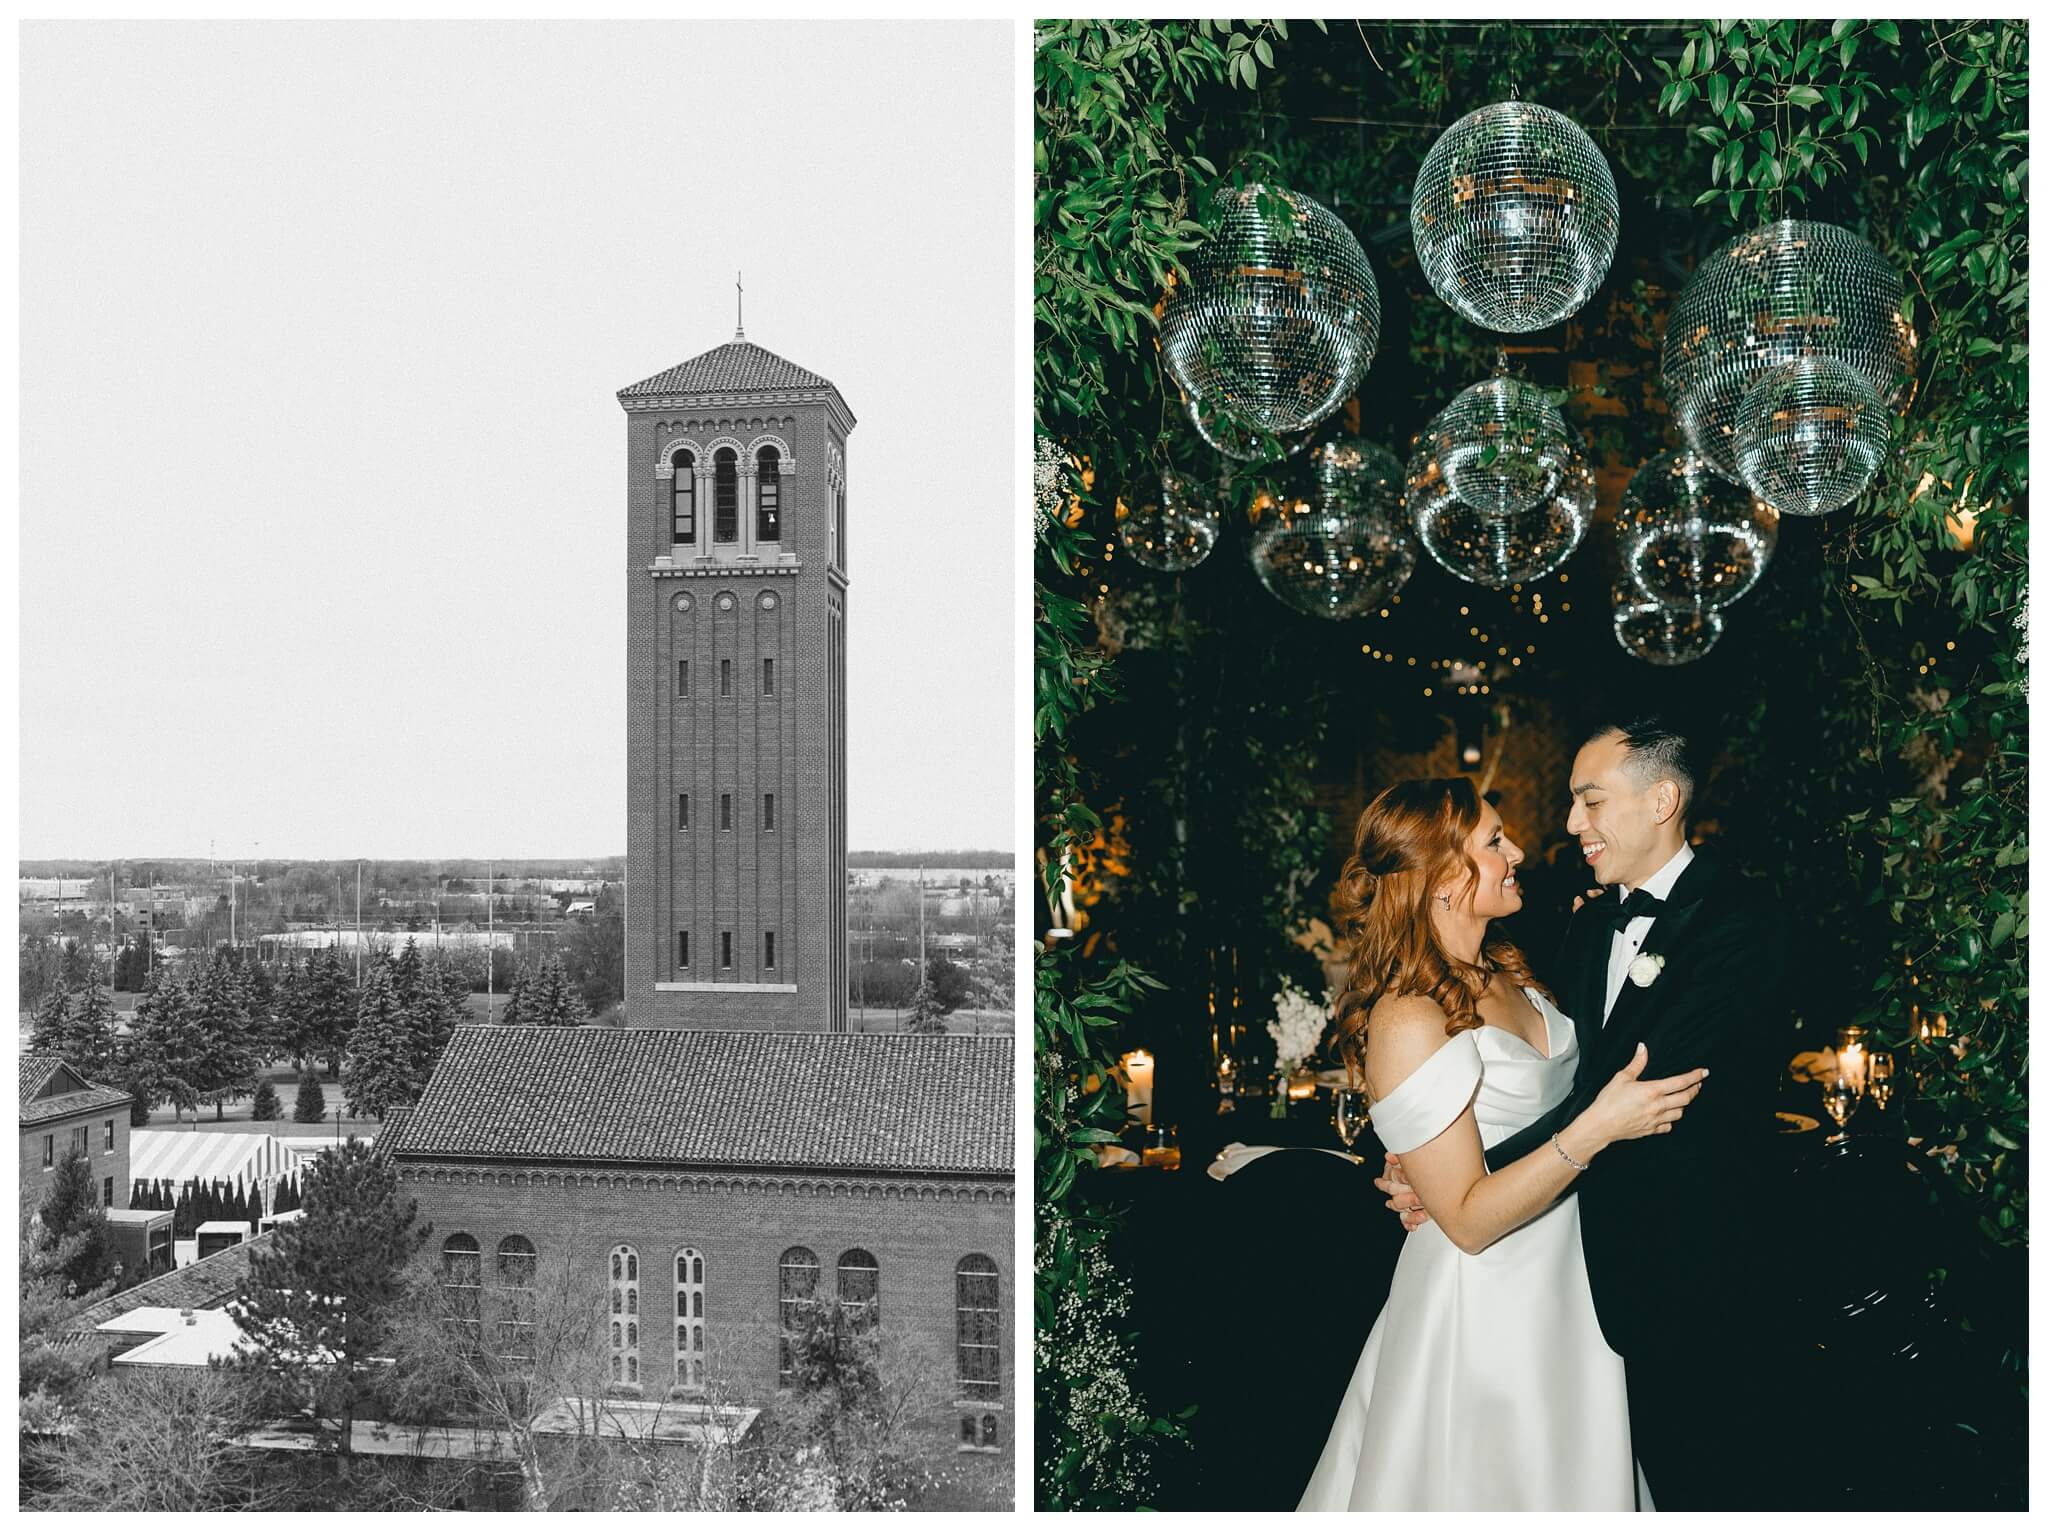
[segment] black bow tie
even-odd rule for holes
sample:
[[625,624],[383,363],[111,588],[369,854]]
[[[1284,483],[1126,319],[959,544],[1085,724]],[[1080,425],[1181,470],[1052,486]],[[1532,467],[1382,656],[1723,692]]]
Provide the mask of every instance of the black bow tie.
[[1606,912],[1606,918],[1616,931],[1623,929],[1631,920],[1642,917],[1656,918],[1664,906],[1664,901],[1642,889],[1632,890],[1625,898],[1615,900]]

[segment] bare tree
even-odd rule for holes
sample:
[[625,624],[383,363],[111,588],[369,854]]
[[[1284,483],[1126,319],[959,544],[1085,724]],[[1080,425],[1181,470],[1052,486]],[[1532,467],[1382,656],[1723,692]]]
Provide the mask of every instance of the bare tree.
[[282,1495],[259,1473],[259,1456],[234,1442],[241,1424],[239,1391],[231,1378],[218,1371],[133,1368],[113,1373],[93,1383],[68,1433],[25,1444],[25,1480],[40,1485],[24,1506],[47,1510],[119,1512],[247,1510],[280,1507]]

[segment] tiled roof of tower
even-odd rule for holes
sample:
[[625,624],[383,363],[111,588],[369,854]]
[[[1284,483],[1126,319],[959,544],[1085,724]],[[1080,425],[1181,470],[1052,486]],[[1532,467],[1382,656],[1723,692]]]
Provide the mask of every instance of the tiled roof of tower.
[[618,391],[621,399],[658,395],[831,388],[827,380],[749,342],[736,339]]
[[459,1027],[419,1100],[401,1126],[381,1139],[393,1156],[818,1168],[914,1174],[1010,1175],[1013,1167],[1014,1061],[1011,1038],[488,1025]]

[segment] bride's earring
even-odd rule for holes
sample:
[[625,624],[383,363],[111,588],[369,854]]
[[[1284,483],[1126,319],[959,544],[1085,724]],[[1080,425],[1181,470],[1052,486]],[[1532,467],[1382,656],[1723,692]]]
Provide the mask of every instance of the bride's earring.
[[1447,894],[1439,894],[1438,898],[1444,909],[1448,911],[1451,906],[1451,897]]

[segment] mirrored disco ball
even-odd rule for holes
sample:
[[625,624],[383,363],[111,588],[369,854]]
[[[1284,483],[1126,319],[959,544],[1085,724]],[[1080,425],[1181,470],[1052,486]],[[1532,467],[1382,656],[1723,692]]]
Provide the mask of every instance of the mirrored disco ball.
[[1212,400],[1250,424],[1280,434],[1302,430],[1331,414],[1354,390],[1373,359],[1380,337],[1380,306],[1376,283],[1360,243],[1335,215],[1307,196],[1283,188],[1256,185],[1218,192],[1211,236],[1189,259],[1189,282],[1170,297],[1160,326],[1161,353],[1172,377],[1191,399]]
[[1320,446],[1315,454],[1316,500],[1284,502],[1261,524],[1251,544],[1252,567],[1271,595],[1301,613],[1337,620],[1353,617],[1379,606],[1404,585],[1414,570],[1417,554],[1400,512],[1400,465],[1386,449],[1351,437]]
[[1575,447],[1560,407],[1539,387],[1515,377],[1493,377],[1470,386],[1455,397],[1424,429],[1406,478],[1410,496],[1430,494],[1438,483],[1470,507],[1487,514],[1507,514],[1531,508],[1555,494]]
[[1710,652],[1724,631],[1723,617],[1718,610],[1678,611],[1657,602],[1632,599],[1632,593],[1618,590],[1613,619],[1616,640],[1625,651],[1651,665],[1672,666],[1693,662]]
[[1121,543],[1131,557],[1144,566],[1159,572],[1175,573],[1196,567],[1209,556],[1221,531],[1221,517],[1213,510],[1188,499],[1192,487],[1172,472],[1162,472],[1158,498],[1133,507],[1118,526]]
[[1890,439],[1890,415],[1864,377],[1846,365],[1827,357],[1807,357],[1763,374],[1744,395],[1738,417],[1735,454],[1744,483],[1779,509],[1797,515],[1821,515],[1843,507],[1870,485],[1880,467]]
[[1409,502],[1414,528],[1426,552],[1449,573],[1468,582],[1494,588],[1540,579],[1562,567],[1582,542],[1596,498],[1594,479],[1582,460],[1574,453],[1561,478],[1557,493],[1529,509],[1504,516],[1484,515],[1442,489],[1418,497],[1411,489]]
[[1856,369],[1894,414],[1907,408],[1913,398],[1916,338],[1901,313],[1902,279],[1866,240],[1839,226],[1802,220],[1784,220],[1735,237],[1701,263],[1674,303],[1663,341],[1662,370],[1665,392],[1687,443],[1727,480],[1742,482],[1734,440],[1743,393],[1764,373],[1805,356],[1826,356]]
[[1434,291],[1460,315],[1488,329],[1520,333],[1548,327],[1578,310],[1604,280],[1614,254],[1618,230],[1618,203],[1613,176],[1603,155],[1577,123],[1550,108],[1514,99],[1482,108],[1453,123],[1433,144],[1417,175],[1411,203],[1411,228],[1421,266]]
[[[1187,405],[1189,418],[1199,436],[1210,447],[1233,460],[1245,462],[1262,462],[1275,459],[1265,450],[1264,441],[1257,433],[1246,428],[1213,402],[1196,398]],[[1281,438],[1284,444],[1280,455],[1292,459],[1308,448],[1313,438],[1312,433],[1302,433],[1290,438]]]
[[1624,576],[1639,596],[1685,612],[1724,607],[1751,591],[1760,579],[1776,545],[1779,515],[1748,491],[1716,477],[1698,456],[1682,450],[1660,455],[1638,468],[1622,497],[1616,521],[1617,547]]

